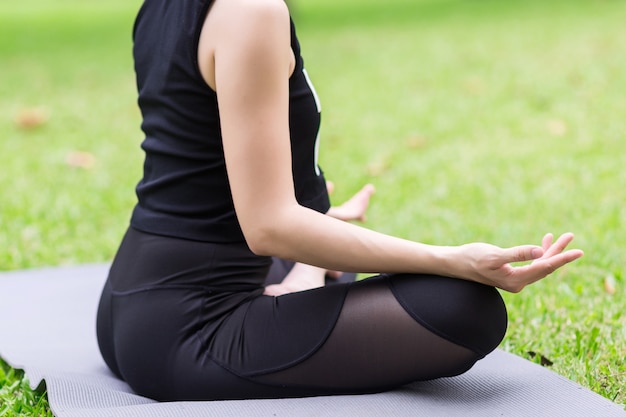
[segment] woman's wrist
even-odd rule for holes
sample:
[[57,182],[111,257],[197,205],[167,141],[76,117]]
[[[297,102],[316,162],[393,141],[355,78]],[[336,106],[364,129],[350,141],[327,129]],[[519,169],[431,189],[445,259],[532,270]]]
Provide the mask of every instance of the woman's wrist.
[[456,278],[465,278],[463,275],[464,268],[460,266],[463,258],[460,252],[460,247],[456,246],[430,246],[429,249],[431,261],[434,270],[427,272],[437,275]]

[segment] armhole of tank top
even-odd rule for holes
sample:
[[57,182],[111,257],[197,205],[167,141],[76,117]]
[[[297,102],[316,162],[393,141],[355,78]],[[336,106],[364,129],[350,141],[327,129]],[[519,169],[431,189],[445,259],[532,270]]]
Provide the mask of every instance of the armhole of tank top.
[[208,85],[205,80],[200,69],[199,65],[198,54],[198,50],[200,39],[201,33],[206,19],[213,3],[213,0],[207,0],[205,4],[201,7],[193,36],[193,45],[191,53],[192,53],[193,64],[193,70],[199,82],[203,87],[207,91],[211,92],[212,94],[216,94],[215,90]]
[[295,59],[294,67],[293,71],[290,76],[290,81],[298,72],[302,72],[304,69],[304,65],[302,57],[300,52],[300,48],[295,29],[295,23],[290,15],[290,47]]

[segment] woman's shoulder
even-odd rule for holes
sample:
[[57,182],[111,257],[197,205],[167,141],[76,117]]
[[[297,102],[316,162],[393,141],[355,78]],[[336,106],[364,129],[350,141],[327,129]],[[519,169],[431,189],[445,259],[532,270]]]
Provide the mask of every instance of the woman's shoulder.
[[225,58],[246,57],[246,59],[257,59],[256,64],[276,57],[275,52],[283,49],[290,52],[291,38],[290,16],[288,8],[284,0],[214,0],[204,23],[198,46],[198,58],[200,69],[208,85],[215,89],[215,59],[219,54],[223,63]]
[[244,22],[249,21],[264,22],[265,24],[286,19],[289,19],[289,11],[287,5],[284,0],[214,0],[211,9],[211,14],[215,14],[227,19],[232,24],[233,21]]
[[260,41],[276,30],[281,33],[288,34],[290,26],[290,17],[289,10],[284,0],[215,0],[205,20],[205,26],[208,26],[213,34],[213,39],[224,42],[229,45],[236,39],[248,39]]

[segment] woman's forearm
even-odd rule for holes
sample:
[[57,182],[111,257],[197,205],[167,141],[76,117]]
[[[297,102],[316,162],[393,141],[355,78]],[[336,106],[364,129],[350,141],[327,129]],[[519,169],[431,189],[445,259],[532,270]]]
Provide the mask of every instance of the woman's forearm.
[[264,234],[251,244],[252,250],[260,254],[275,256],[308,264],[331,270],[372,273],[383,272],[429,273],[452,276],[458,275],[451,266],[454,248],[428,245],[397,238],[377,232],[327,216],[297,205],[293,205],[275,216],[280,220],[267,227]]

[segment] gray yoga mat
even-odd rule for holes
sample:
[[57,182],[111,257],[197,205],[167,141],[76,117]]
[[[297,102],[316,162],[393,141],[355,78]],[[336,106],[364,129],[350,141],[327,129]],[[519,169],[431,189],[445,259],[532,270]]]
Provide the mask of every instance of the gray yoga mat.
[[52,411],[58,417],[108,417],[113,416],[196,417],[301,417],[326,416],[393,417],[512,416],[579,416],[626,417],[626,412],[618,405],[540,366],[500,350],[495,351],[463,376],[412,384],[390,392],[372,395],[321,397],[299,399],[158,403],[133,393],[126,384],[116,379],[105,366],[97,349],[94,325],[97,302],[109,265],[87,265],[0,273],[0,356],[15,368],[24,369],[33,387],[45,382]]

